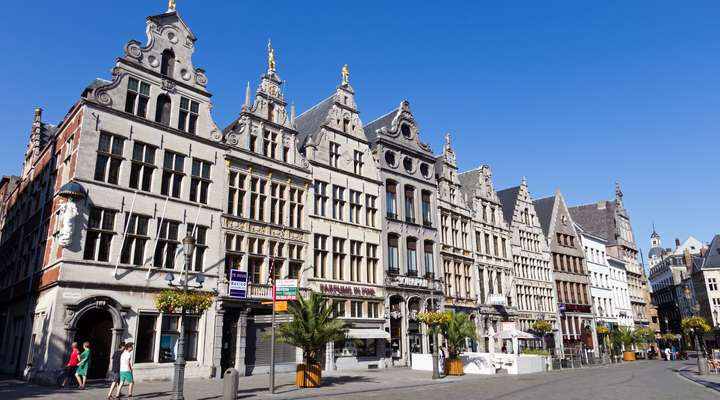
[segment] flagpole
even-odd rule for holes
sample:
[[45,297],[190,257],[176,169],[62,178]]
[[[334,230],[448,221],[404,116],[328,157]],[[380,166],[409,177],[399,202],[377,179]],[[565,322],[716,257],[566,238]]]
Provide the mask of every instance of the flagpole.
[[160,232],[162,228],[162,224],[163,224],[169,197],[166,197],[160,221],[156,231],[156,236],[155,238],[153,250],[151,254],[151,259],[148,265],[148,270],[146,276],[147,281],[150,277],[151,272],[153,265],[154,259],[154,255],[156,251]]
[[121,258],[124,245],[126,238],[130,220],[132,218],[132,214],[134,210],[134,206],[137,194],[137,191],[135,191],[131,203],[131,207],[125,222],[125,226],[120,248],[114,269],[113,277],[117,278],[117,274],[118,268]]

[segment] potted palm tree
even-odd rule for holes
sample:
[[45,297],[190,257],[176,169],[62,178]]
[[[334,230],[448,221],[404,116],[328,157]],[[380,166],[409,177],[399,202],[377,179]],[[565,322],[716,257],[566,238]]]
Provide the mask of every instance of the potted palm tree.
[[445,363],[445,368],[447,375],[459,376],[464,374],[462,360],[458,359],[459,354],[465,347],[466,339],[477,339],[476,327],[468,314],[461,312],[457,313],[451,312],[447,323],[442,326],[442,331],[448,347],[449,356]]
[[299,295],[296,302],[289,302],[288,311],[293,317],[291,322],[281,324],[278,328],[278,341],[301,348],[303,353],[303,364],[298,365],[296,371],[296,386],[301,387],[319,387],[321,378],[321,368],[318,358],[321,349],[327,343],[345,339],[348,328],[347,323],[334,315],[332,305],[324,297],[313,292],[305,299]]
[[636,357],[635,353],[632,349],[632,346],[638,342],[638,338],[635,332],[631,329],[627,327],[622,327],[612,332],[612,338],[614,344],[623,346],[623,361],[635,361]]

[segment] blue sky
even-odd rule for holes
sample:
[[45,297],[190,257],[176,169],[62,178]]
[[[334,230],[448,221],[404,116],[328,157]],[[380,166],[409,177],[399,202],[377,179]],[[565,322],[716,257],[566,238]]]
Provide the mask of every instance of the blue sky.
[[[331,94],[339,81],[341,64],[348,62],[363,121],[368,122],[408,99],[419,123],[422,137],[439,153],[444,132],[450,131],[462,171],[486,163],[492,166],[497,189],[515,186],[525,175],[535,198],[547,196],[560,188],[571,206],[613,197],[614,181],[621,182],[637,238],[646,250],[653,220],[668,247],[676,237],[694,236],[705,242],[720,231],[716,209],[720,195],[720,162],[716,156],[720,145],[720,3],[709,1],[678,2],[662,1],[515,1],[501,2],[277,1],[274,8],[263,2],[177,0],[178,10],[198,37],[194,65],[206,69],[214,99],[214,119],[223,127],[238,114],[247,80],[254,88],[265,65],[265,42],[272,37],[280,75],[287,81],[284,95],[302,111]],[[166,1],[104,1],[100,0],[7,2],[0,16],[0,75],[5,78],[0,107],[5,143],[0,149],[0,174],[15,174],[19,172],[35,105],[44,107],[47,122],[59,121],[93,77],[106,77],[128,39],[145,40],[145,17],[165,11]]]

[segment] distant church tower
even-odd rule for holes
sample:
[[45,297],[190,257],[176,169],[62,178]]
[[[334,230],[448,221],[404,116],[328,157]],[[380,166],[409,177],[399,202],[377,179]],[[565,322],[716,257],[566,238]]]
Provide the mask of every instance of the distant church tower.
[[656,265],[662,261],[664,251],[662,247],[661,239],[660,235],[656,231],[653,224],[653,231],[650,237],[650,241],[651,247],[648,254],[649,260],[649,264],[650,268]]

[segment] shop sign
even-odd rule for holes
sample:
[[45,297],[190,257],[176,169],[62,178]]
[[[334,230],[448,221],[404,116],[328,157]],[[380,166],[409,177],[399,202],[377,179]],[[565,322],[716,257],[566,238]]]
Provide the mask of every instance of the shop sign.
[[425,279],[417,277],[400,276],[396,278],[399,285],[417,287],[426,287],[427,283]]
[[591,307],[587,305],[574,304],[570,304],[560,303],[558,308],[562,312],[571,312],[586,313],[590,313],[591,311]]
[[488,303],[492,305],[505,306],[506,304],[506,299],[504,295],[502,294],[490,294],[488,297]]
[[247,292],[247,272],[234,269],[230,269],[229,296],[235,298],[246,298]]
[[366,296],[375,296],[375,289],[366,287],[357,287],[344,285],[328,284],[320,284],[320,291],[324,294],[343,295]]
[[275,281],[274,292],[274,298],[277,300],[296,300],[298,291],[298,279],[279,279]]

